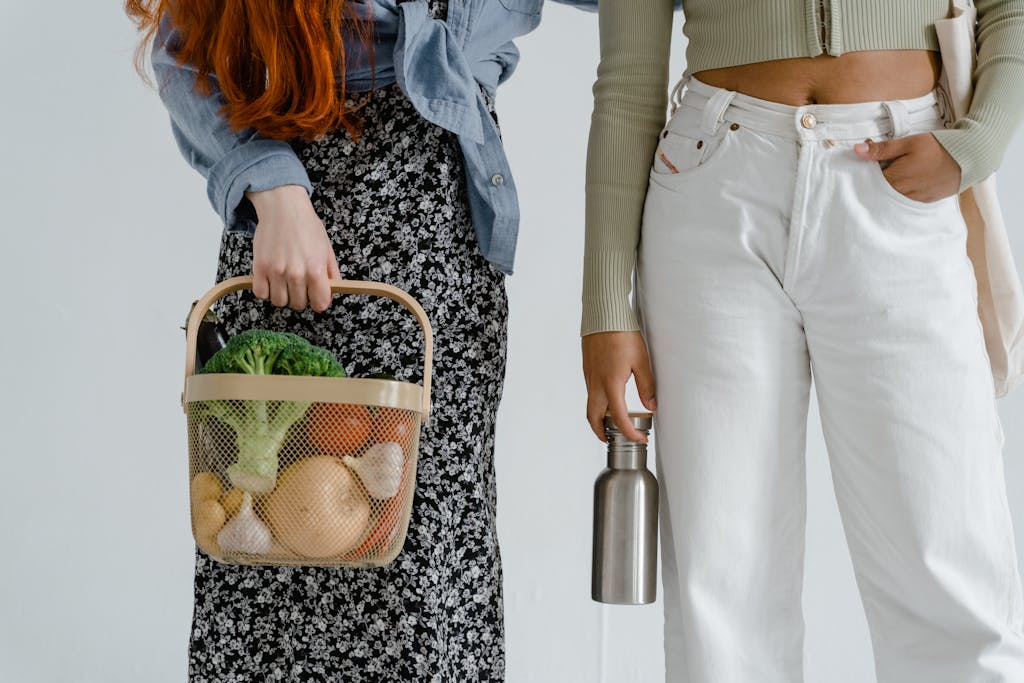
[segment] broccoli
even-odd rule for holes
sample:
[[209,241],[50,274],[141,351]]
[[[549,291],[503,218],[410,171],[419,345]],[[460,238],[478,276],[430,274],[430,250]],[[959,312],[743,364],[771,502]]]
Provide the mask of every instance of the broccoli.
[[[254,400],[242,401],[214,400],[194,404],[200,418],[216,418],[234,429],[238,448],[237,462],[228,468],[228,476],[235,487],[254,493],[268,493],[275,487],[278,467],[278,454],[291,427],[303,417],[311,406],[311,402]],[[215,353],[203,367],[201,373],[235,373],[345,377],[345,371],[333,354],[325,349],[315,346],[296,334],[259,329],[253,329],[232,337],[224,348]]]
[[304,376],[344,377],[346,373],[333,353],[320,347],[310,344],[300,337],[295,336],[303,342],[286,346],[277,357],[274,367],[273,374]]

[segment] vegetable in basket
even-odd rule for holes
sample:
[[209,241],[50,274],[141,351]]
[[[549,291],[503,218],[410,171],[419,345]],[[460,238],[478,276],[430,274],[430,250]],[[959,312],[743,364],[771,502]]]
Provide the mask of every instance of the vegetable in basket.
[[321,455],[303,459],[285,468],[276,489],[267,499],[263,509],[274,537],[293,552],[308,558],[327,558],[340,556],[353,548],[364,537],[371,513],[369,501],[358,484],[354,475],[337,457]]
[[372,522],[372,528],[369,533],[356,549],[348,553],[344,558],[350,560],[362,559],[368,555],[381,554],[392,545],[399,534],[399,523],[402,513],[402,508],[396,501],[392,499]]
[[211,472],[201,472],[192,479],[190,486],[190,493],[192,513],[192,522],[196,540],[200,548],[209,555],[220,555],[220,549],[217,544],[216,537],[226,521],[226,514],[224,508],[218,501],[222,491],[222,487],[219,478]]
[[397,495],[401,488],[405,467],[405,455],[400,445],[393,442],[374,444],[361,457],[344,456],[343,460],[359,477],[369,495],[377,499],[388,499]]
[[217,543],[222,551],[255,554],[266,554],[272,549],[272,535],[270,530],[259,518],[253,508],[252,494],[245,492],[237,514],[220,531],[217,536]]
[[[399,524],[404,508],[398,498],[393,497],[384,504],[383,509],[371,521],[371,530],[357,548],[346,555],[345,559],[353,560],[364,558],[369,555],[383,553],[392,546],[400,532]],[[410,467],[412,460],[403,454],[399,484],[396,495],[401,491],[402,482],[411,476]],[[393,460],[392,465],[398,464],[393,449],[399,445],[393,443],[385,444],[392,453],[386,457]],[[364,458],[375,450],[376,446],[368,450]],[[347,463],[350,458],[344,458]]]
[[[228,335],[216,314],[211,310],[207,310],[198,326],[196,346],[196,371],[199,371],[210,358],[227,344]],[[182,330],[187,330],[187,322],[198,301],[194,301],[191,306],[186,321],[186,326],[182,326]]]
[[[193,403],[190,407],[200,419],[214,418],[233,428],[238,448],[238,460],[227,469],[228,476],[234,486],[252,493],[268,493],[275,487],[278,467],[278,456],[290,428],[305,415],[312,402],[252,400],[236,402],[214,400]],[[203,368],[202,373],[232,373],[345,377],[345,371],[333,354],[292,333],[255,329],[243,332],[231,338],[225,347],[213,355]]]
[[366,405],[343,403],[317,403],[310,412],[310,418],[307,424],[307,438],[310,444],[323,453],[338,456],[352,455],[360,451],[367,442],[371,434],[373,426],[373,417]]

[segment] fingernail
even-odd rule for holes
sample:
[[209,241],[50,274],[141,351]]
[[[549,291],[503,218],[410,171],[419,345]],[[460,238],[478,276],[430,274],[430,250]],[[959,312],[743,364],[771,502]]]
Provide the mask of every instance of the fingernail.
[[866,153],[869,149],[869,145],[865,143],[858,143],[854,145],[855,151],[862,153]]

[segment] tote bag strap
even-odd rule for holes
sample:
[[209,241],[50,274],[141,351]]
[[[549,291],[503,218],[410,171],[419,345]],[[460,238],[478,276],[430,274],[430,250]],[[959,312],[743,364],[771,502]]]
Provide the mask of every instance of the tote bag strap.
[[975,38],[977,13],[972,0],[951,0],[950,16],[936,21],[935,24],[943,66],[940,81],[941,89],[948,100],[952,115],[948,120],[951,124],[967,114],[973,94],[973,73],[976,63],[976,42]]

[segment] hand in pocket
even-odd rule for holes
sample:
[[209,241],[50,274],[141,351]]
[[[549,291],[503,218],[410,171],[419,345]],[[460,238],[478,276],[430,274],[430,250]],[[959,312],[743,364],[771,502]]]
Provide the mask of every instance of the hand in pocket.
[[957,194],[960,185],[961,173],[959,165],[929,131],[895,139],[880,141],[869,140],[855,145],[854,150],[861,158],[880,165],[884,178],[895,191],[907,198],[923,203],[930,203]]

